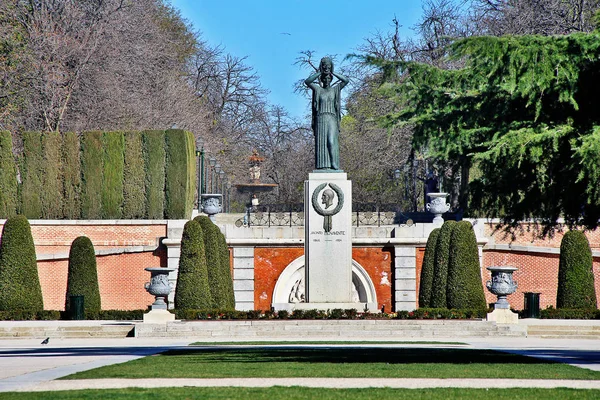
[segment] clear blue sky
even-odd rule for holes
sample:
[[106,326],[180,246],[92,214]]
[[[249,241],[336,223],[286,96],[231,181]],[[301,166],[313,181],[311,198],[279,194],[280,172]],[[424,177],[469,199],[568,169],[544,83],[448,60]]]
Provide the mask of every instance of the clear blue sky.
[[392,19],[396,16],[402,26],[401,34],[405,37],[412,36],[411,30],[421,14],[421,0],[372,1],[362,0],[332,0],[328,1],[296,0],[171,0],[171,4],[181,12],[182,16],[193,24],[194,28],[200,31],[204,40],[211,46],[222,45],[228,53],[240,57],[247,57],[247,64],[254,67],[261,80],[262,86],[271,92],[268,97],[270,103],[284,106],[292,116],[303,117],[308,111],[308,103],[303,97],[293,92],[293,83],[306,77],[310,72],[293,65],[302,50],[313,50],[317,60],[326,55],[336,55],[341,60],[377,31],[386,32],[392,29]]

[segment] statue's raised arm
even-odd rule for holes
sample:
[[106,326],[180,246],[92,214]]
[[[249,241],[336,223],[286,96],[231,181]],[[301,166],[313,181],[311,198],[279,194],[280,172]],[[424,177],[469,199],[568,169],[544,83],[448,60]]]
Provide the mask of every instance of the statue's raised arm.
[[[340,171],[339,156],[339,128],[341,117],[341,90],[349,83],[349,79],[340,74],[334,73],[334,65],[330,57],[324,57],[320,63],[318,71],[312,74],[305,80],[305,84],[312,89],[313,94],[312,101],[312,126],[315,137],[315,170],[332,171]],[[340,80],[336,84],[332,85],[333,76]],[[318,83],[314,82],[318,79]]]

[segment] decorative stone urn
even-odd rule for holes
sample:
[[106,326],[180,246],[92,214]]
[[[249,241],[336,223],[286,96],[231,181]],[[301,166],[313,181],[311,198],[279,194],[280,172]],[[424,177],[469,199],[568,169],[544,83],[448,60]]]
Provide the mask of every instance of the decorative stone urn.
[[446,203],[446,198],[448,195],[448,193],[439,193],[433,192],[427,194],[430,198],[430,203],[426,203],[426,210],[434,214],[433,224],[438,225],[442,225],[444,221],[441,214],[448,212],[450,208],[450,204]]
[[215,215],[222,211],[221,200],[222,202],[222,194],[201,194],[201,204],[202,206],[201,211],[208,215],[211,221],[215,222]]
[[168,274],[176,269],[173,268],[152,267],[154,268],[144,268],[151,273],[151,280],[145,284],[145,288],[151,295],[155,296],[155,301],[151,306],[151,310],[167,310],[167,304],[164,299],[171,293],[172,285],[168,279]]
[[518,269],[516,267],[508,266],[492,266],[487,268],[492,273],[492,279],[486,282],[486,286],[490,292],[499,298],[495,304],[494,309],[505,309],[509,310],[510,306],[507,300],[507,296],[515,292],[518,286],[516,282],[513,281],[512,273]]

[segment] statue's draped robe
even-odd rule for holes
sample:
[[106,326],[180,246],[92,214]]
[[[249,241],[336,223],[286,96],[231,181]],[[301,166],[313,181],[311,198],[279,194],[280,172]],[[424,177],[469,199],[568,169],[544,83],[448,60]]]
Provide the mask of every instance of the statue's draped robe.
[[338,83],[328,88],[323,88],[317,84],[309,85],[313,89],[312,110],[313,117],[312,126],[315,137],[315,164],[316,169],[332,169],[339,170],[339,129],[341,117],[341,90],[342,86]]

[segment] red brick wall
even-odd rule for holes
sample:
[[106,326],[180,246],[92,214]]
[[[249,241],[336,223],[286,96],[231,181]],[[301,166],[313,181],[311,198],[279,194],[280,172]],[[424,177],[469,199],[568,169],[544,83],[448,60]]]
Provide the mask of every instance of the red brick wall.
[[[540,238],[539,235],[540,231],[534,224],[521,224],[521,229],[514,238],[509,234],[495,229],[495,225],[491,224],[485,224],[484,232],[485,236],[489,237],[493,243],[500,244],[506,244],[521,245],[541,247],[550,247],[559,248],[562,239],[567,229],[562,232],[556,231],[552,237]],[[592,249],[600,249],[600,229],[596,229],[595,231],[585,232]]]
[[362,266],[366,271],[374,284],[378,302],[378,309],[385,307],[385,310],[392,311],[392,293],[393,271],[394,257],[393,248],[383,248],[367,247],[365,248],[353,248],[352,254],[352,258]]
[[[513,278],[518,284],[517,292],[507,297],[508,301],[514,309],[524,309],[524,293],[529,292],[541,293],[540,298],[540,307],[543,309],[550,305],[556,307],[556,299],[558,279],[559,254],[534,253],[492,250],[483,252],[483,260],[484,268],[482,276],[483,284],[492,277],[486,267],[497,265],[508,265],[520,268],[513,273]],[[600,258],[596,257],[593,260],[593,267],[597,300],[600,305]],[[485,288],[487,303],[493,303],[497,299]]]
[[[272,302],[272,296],[277,280],[285,268],[293,261],[304,254],[304,248],[291,248],[256,248],[254,257],[255,267],[255,282],[254,303],[257,310],[269,310]],[[364,267],[374,284],[378,299],[379,307],[385,306],[386,311],[392,309],[393,253],[393,248],[353,248],[352,258]]]
[[[144,268],[155,267],[166,264],[166,252],[161,250],[156,252],[127,253],[116,255],[100,256],[96,257],[102,309],[118,309],[122,310],[145,309],[154,301],[154,297],[148,294],[144,288],[144,284],[149,281],[150,275]],[[50,310],[64,310],[66,292],[67,286],[68,260],[60,260],[56,261],[38,261],[38,268],[44,303],[44,308]]]
[[287,266],[294,260],[304,254],[304,248],[264,248],[255,248],[254,259],[255,286],[254,289],[254,308],[257,310],[269,310],[271,307],[273,291],[276,283],[280,275]]
[[[115,248],[125,248],[133,246],[157,246],[159,239],[166,236],[166,224],[113,224],[83,224],[79,220],[78,223],[54,225],[32,223],[31,228],[37,255],[68,254],[72,241],[79,236],[86,236],[90,238],[96,250]],[[97,256],[97,266],[102,308],[127,310],[147,308],[155,299],[144,290],[144,283],[149,281],[150,274],[143,268],[167,265],[166,249],[160,248],[154,251]],[[38,270],[44,303],[44,308],[48,310],[64,310],[67,283],[68,259],[38,261]],[[4,227],[0,223],[0,231]]]

